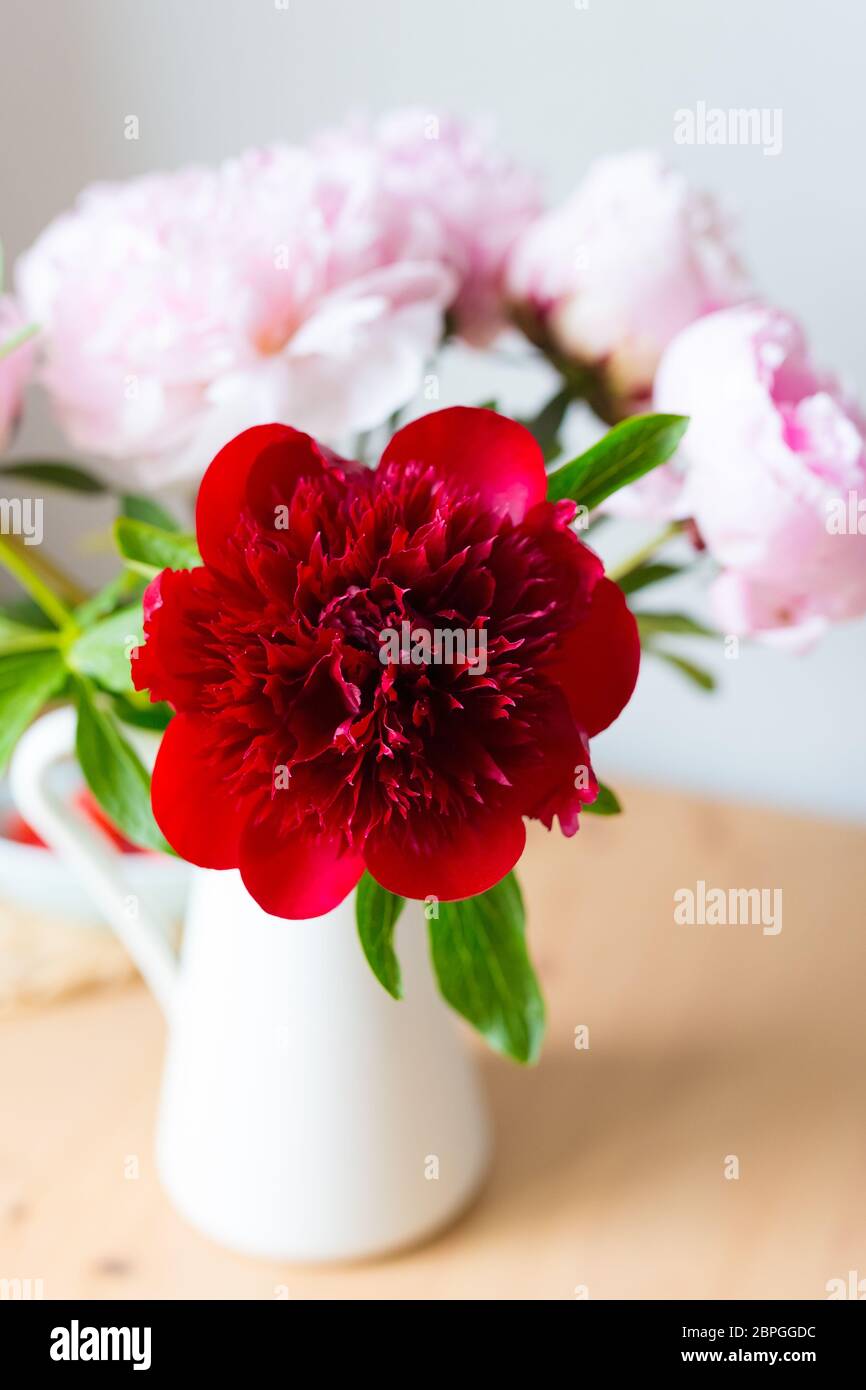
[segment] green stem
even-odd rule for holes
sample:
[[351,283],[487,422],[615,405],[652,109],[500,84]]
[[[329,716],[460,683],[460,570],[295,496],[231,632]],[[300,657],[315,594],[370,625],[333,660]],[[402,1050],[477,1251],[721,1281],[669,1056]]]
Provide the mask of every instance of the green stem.
[[660,547],[680,532],[681,528],[681,522],[672,522],[661,532],[644,545],[631,554],[625,561],[607,571],[607,577],[616,582],[620,581],[652,557]]
[[13,576],[53,623],[62,630],[71,629],[74,625],[69,611],[56,595],[34,570],[22,554],[5,537],[0,537],[0,564]]
[[52,588],[60,600],[70,607],[75,607],[86,601],[89,595],[80,585],[42,553],[24,545],[17,536],[11,534],[6,537],[7,544],[47,587]]
[[0,345],[0,359],[10,355],[32,338],[39,332],[39,325],[34,323],[28,325],[20,330],[9,339]]
[[26,652],[43,651],[61,648],[64,644],[63,636],[60,632],[52,630],[47,630],[36,633],[20,635],[16,633],[12,639],[5,639],[0,633],[0,649],[4,655],[15,654]]

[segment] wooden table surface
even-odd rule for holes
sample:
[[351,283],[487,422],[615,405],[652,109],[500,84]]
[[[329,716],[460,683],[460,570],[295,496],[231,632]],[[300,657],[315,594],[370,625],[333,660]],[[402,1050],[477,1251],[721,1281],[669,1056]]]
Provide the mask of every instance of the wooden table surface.
[[[533,832],[523,869],[532,948],[551,1007],[548,1043],[539,1067],[525,1071],[486,1054],[481,1059],[495,1118],[498,1149],[488,1184],[471,1210],[444,1235],[405,1254],[361,1265],[309,1269],[236,1257],[196,1234],[170,1209],[153,1172],[152,1133],[163,1042],[161,1018],[141,984],[93,993],[0,1025],[0,1277],[42,1278],[45,1297],[513,1299],[634,1298],[825,1298],[829,1279],[866,1276],[866,1040],[864,1034],[866,830],[699,801],[677,794],[632,788],[618,820],[586,817],[577,840]],[[699,881],[719,888],[782,888],[783,928],[776,936],[756,926],[675,925],[672,894]],[[575,1028],[589,1029],[589,1049],[575,1048]],[[139,1159],[139,1178],[124,1176],[129,1156]]]

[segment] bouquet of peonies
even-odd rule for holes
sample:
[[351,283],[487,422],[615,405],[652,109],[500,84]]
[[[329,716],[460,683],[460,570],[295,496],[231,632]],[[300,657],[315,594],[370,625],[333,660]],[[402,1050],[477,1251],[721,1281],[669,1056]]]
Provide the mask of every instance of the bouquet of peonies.
[[[863,420],[833,380],[814,371],[796,323],[753,297],[715,206],[652,154],[601,159],[562,208],[543,212],[533,178],[497,151],[487,130],[410,110],[327,134],[303,148],[273,147],[222,165],[89,189],[18,262],[14,296],[0,300],[0,444],[11,436],[26,382],[35,373],[86,468],[61,461],[17,459],[2,471],[22,482],[117,494],[121,573],[97,594],[85,596],[15,534],[0,536],[0,560],[26,590],[30,606],[0,613],[0,758],[49,700],[75,700],[81,769],[103,810],[134,844],[174,850],[196,866],[238,869],[249,893],[270,915],[297,919],[325,915],[355,889],[360,942],[375,975],[395,997],[401,993],[393,933],[405,897],[426,902],[434,966],[443,995],[499,1049],[523,1061],[538,1056],[545,1011],[525,947],[523,909],[514,874],[530,817],[574,835],[581,811],[615,814],[619,804],[593,771],[589,741],[617,717],[634,691],[642,645],[708,688],[710,676],[662,645],[667,633],[811,641],[827,624],[866,613],[866,463]],[[519,423],[487,407],[455,406],[404,421],[439,352],[458,338],[481,350],[506,333],[556,371],[556,390],[534,418]],[[635,597],[687,568],[658,555],[675,535],[694,561],[712,562],[711,628],[682,613],[631,611]],[[663,530],[611,576],[586,541],[606,514],[657,520]],[[573,403],[588,405],[609,431],[578,457],[563,456],[562,427]],[[151,782],[124,728],[143,725],[162,734]],[[194,536],[177,518],[197,487]]]

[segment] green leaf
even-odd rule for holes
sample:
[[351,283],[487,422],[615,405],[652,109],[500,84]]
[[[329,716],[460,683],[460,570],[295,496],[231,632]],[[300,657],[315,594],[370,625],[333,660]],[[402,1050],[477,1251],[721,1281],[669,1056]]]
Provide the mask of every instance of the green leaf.
[[120,516],[115,523],[115,536],[120,551],[129,566],[137,572],[150,577],[167,568],[178,570],[193,568],[202,564],[195,539],[192,535],[168,531],[146,522]]
[[56,630],[29,626],[18,622],[0,613],[0,655],[7,655],[14,652],[41,651],[57,647],[58,635]]
[[69,665],[77,672],[92,677],[109,690],[123,694],[133,690],[130,666],[130,652],[143,642],[142,622],[143,618],[141,605],[137,603],[119,610],[86,630],[68,650]]
[[67,671],[59,651],[46,651],[11,654],[0,658],[0,771],[4,768],[18,739],[46,702],[59,692],[66,682]]
[[536,416],[521,421],[533,435],[541,447],[546,463],[558,456],[562,448],[559,437],[559,433],[569,406],[574,398],[572,390],[568,385],[558,391],[541,409]]
[[150,777],[135,752],[120,732],[111,715],[97,704],[91,689],[86,681],[77,681],[78,720],[76,742],[77,757],[90,789],[112,823],[137,846],[160,850],[168,849],[153,817],[150,799]]
[[112,696],[112,708],[119,719],[128,726],[163,732],[174,715],[171,706],[164,702],[151,702],[148,696],[142,692],[129,691],[122,696],[118,695]]
[[399,963],[393,947],[393,933],[404,905],[404,899],[381,887],[366,871],[358,884],[356,895],[356,919],[359,936],[367,961],[379,981],[396,1000],[403,996]]
[[140,599],[145,586],[142,577],[128,570],[123,570],[96,593],[82,603],[73,613],[74,622],[79,629],[85,629],[112,613],[124,600],[128,602],[132,598]]
[[704,691],[711,692],[717,688],[717,681],[714,675],[710,672],[690,661],[676,654],[654,647],[648,647],[649,654],[666,662],[678,670],[683,675]]
[[688,423],[686,416],[654,414],[633,417],[617,425],[587,451],[548,475],[548,499],[554,501],[568,498],[584,506],[590,511],[599,506],[608,496],[643,476],[670,458],[680,443]]
[[107,491],[105,484],[82,468],[62,461],[50,460],[32,460],[24,459],[0,467],[0,473],[10,477],[17,477],[52,487],[74,492],[94,495],[103,494]]
[[622,810],[621,804],[613,791],[605,784],[599,781],[598,785],[599,789],[597,798],[594,802],[582,805],[583,812],[605,816],[620,814]]
[[717,638],[719,634],[686,614],[667,612],[639,612],[635,616],[642,641],[646,638],[662,633],[711,638]]
[[429,922],[431,953],[439,989],[446,1001],[484,1036],[494,1049],[520,1062],[535,1062],[539,1054],[544,1031],[545,1011],[543,999],[526,950],[523,901],[513,872],[485,893],[462,901],[439,904],[439,918]]
[[14,622],[36,628],[40,628],[48,632],[56,633],[57,629],[38,604],[28,595],[24,595],[9,602],[0,607],[0,614]]
[[683,573],[683,566],[659,562],[641,564],[618,580],[619,586],[624,594],[629,595],[654,584]]
[[120,501],[122,515],[132,520],[144,522],[156,527],[172,532],[178,532],[180,528],[175,517],[161,505],[151,498],[134,494],[123,494]]

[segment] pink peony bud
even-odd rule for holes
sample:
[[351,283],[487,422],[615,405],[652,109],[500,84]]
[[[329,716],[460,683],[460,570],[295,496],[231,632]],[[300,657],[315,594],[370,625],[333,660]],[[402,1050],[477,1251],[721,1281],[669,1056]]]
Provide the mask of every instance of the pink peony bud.
[[563,205],[540,218],[520,239],[510,259],[506,283],[518,317],[535,339],[569,362],[598,373],[602,393],[608,400],[607,416],[621,416],[646,407],[660,354],[677,332],[702,315],[743,299],[747,281],[726,241],[725,230],[711,197],[693,190],[685,178],[652,152],[633,152],[596,160],[578,188]]

